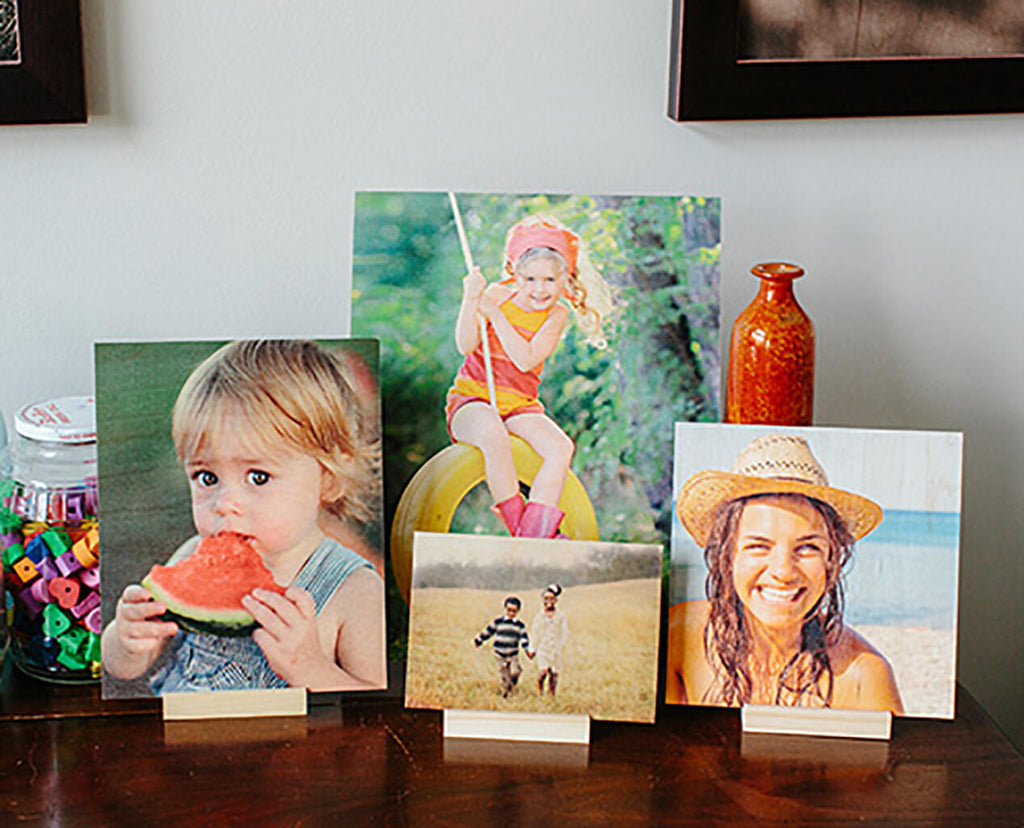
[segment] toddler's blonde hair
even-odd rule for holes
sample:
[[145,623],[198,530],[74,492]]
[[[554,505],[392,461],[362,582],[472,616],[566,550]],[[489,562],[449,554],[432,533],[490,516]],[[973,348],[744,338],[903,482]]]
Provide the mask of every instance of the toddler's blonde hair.
[[296,450],[308,453],[337,482],[340,493],[320,506],[339,518],[363,522],[372,519],[379,509],[380,439],[368,404],[356,394],[348,369],[341,358],[309,340],[246,340],[228,343],[202,362],[191,374],[180,391],[173,410],[172,437],[179,461],[185,464],[216,429],[225,406],[233,406],[241,413],[255,437],[268,447],[283,441]]

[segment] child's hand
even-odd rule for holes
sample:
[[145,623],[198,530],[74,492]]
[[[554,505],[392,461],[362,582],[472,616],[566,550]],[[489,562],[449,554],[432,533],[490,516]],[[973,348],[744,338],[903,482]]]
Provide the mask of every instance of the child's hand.
[[273,670],[291,686],[309,686],[322,671],[332,669],[333,665],[321,648],[316,621],[316,611],[313,599],[306,590],[290,586],[283,595],[268,590],[256,589],[242,599],[243,605],[261,626],[251,635],[263,652]]
[[154,600],[152,595],[142,586],[133,584],[126,587],[117,605],[113,627],[118,644],[131,656],[148,655],[162,647],[167,638],[174,636],[178,630],[178,625],[173,622],[164,622],[155,619],[166,611],[166,606]]
[[486,280],[479,267],[473,267],[463,279],[463,291],[464,299],[475,303],[479,300],[487,285]]
[[481,315],[488,319],[492,319],[499,311],[500,305],[491,294],[486,292],[481,295],[478,304],[478,310]]

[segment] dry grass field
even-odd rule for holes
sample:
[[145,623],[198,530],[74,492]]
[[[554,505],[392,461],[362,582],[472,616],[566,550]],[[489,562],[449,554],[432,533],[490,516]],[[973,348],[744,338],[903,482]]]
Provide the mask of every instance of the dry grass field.
[[569,630],[556,697],[538,694],[536,683],[538,672],[535,662],[520,653],[523,672],[516,690],[507,700],[501,697],[496,662],[489,641],[478,649],[472,642],[491,620],[502,614],[505,596],[515,594],[524,602],[520,617],[529,627],[541,606],[540,589],[482,590],[459,588],[414,588],[412,592],[406,686],[406,706],[419,708],[492,710],[590,715],[594,719],[651,722],[655,714],[660,584],[658,578],[576,586],[563,590],[558,607],[566,614]]

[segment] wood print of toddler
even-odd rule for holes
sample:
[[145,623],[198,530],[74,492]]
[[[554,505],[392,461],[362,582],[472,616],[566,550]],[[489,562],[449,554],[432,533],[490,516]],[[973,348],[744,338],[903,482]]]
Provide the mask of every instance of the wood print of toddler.
[[865,497],[830,486],[825,472],[803,437],[770,433],[756,439],[740,452],[731,471],[706,470],[696,473],[681,486],[675,507],[683,527],[704,551],[706,567],[705,600],[681,602],[670,609],[666,702],[726,706],[753,704],[883,710],[902,715],[903,706],[890,663],[863,637],[843,621],[843,573],[856,544],[882,521],[882,507]]
[[126,587],[102,639],[104,669],[119,680],[147,676],[153,694],[194,690],[243,689],[298,686],[316,690],[380,689],[385,683],[383,583],[369,562],[324,533],[321,527],[330,516],[365,522],[378,508],[380,440],[366,420],[366,411],[337,355],[315,342],[295,340],[250,340],[230,343],[216,351],[193,371],[179,393],[173,412],[172,436],[176,453],[189,479],[195,535],[180,546],[167,563],[171,570],[183,562],[207,560],[220,543],[255,551],[268,574],[265,588],[255,588],[239,599],[251,624],[245,630],[204,629],[182,611],[167,618],[168,599],[138,583]]

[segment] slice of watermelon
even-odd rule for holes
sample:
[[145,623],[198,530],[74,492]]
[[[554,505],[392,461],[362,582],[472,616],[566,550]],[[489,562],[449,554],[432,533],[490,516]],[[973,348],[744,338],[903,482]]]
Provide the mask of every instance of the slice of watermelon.
[[243,636],[251,634],[257,625],[253,617],[241,604],[242,597],[258,587],[284,594],[285,588],[278,585],[249,541],[243,536],[233,533],[223,533],[201,539],[195,553],[171,566],[154,565],[141,583],[156,599],[168,608],[163,620],[175,621],[184,629],[203,634],[226,636]]

